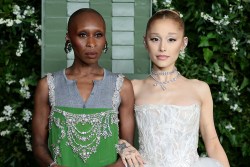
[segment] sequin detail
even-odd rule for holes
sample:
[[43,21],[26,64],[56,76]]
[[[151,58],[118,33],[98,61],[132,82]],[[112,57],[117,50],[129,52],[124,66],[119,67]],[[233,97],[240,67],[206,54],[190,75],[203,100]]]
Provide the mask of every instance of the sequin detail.
[[[85,163],[91,154],[95,153],[97,148],[100,143],[101,138],[105,139],[112,136],[112,132],[110,126],[114,123],[118,130],[118,121],[119,123],[118,114],[118,108],[121,100],[120,97],[120,92],[124,79],[123,75],[119,74],[116,80],[116,84],[114,92],[112,99],[112,109],[104,111],[105,112],[100,112],[93,114],[76,114],[64,111],[56,107],[55,100],[55,90],[53,74],[47,74],[47,78],[49,89],[49,99],[51,107],[51,110],[49,118],[49,129],[50,131],[53,125],[60,129],[61,134],[56,142],[51,145],[54,156],[54,161],[57,162],[57,158],[61,156],[60,149],[60,144],[63,139],[67,139],[66,145],[71,148],[73,152],[77,154]],[[65,121],[63,121],[59,118],[56,117],[56,113],[64,116]],[[82,130],[78,127],[82,127],[88,125],[89,129]]]
[[[54,107],[54,113],[59,113],[63,115],[66,121],[62,122],[54,116],[52,117],[51,122],[54,122],[56,127],[57,127],[61,130],[61,134],[56,144],[60,144],[60,141],[67,136],[67,140],[66,145],[71,147],[74,153],[78,154],[85,163],[90,156],[95,153],[98,146],[100,142],[101,136],[105,139],[112,136],[112,133],[109,125],[116,124],[117,127],[119,121],[117,116],[117,112],[111,110],[98,113],[94,114],[75,114],[69,113]],[[60,156],[60,151],[55,151],[58,150],[57,146],[52,146],[55,154],[54,160],[56,161],[57,156]],[[84,131],[79,128],[80,126],[90,125],[89,129]]]

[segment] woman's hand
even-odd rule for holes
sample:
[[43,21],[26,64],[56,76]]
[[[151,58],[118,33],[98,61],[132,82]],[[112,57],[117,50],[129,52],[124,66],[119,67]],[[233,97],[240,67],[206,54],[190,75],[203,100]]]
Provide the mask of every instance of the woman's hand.
[[116,146],[118,152],[122,160],[123,164],[127,167],[143,167],[145,162],[144,161],[139,152],[129,143],[125,140],[120,139],[117,145]]

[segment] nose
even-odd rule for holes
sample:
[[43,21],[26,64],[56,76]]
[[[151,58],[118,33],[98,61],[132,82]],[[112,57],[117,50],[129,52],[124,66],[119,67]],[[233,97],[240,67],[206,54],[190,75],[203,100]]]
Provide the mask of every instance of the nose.
[[86,46],[92,48],[94,48],[96,46],[96,42],[94,38],[93,37],[89,37],[87,40]]
[[160,46],[160,48],[159,48],[161,52],[165,52],[166,50],[166,46],[164,42],[165,41],[161,41]]

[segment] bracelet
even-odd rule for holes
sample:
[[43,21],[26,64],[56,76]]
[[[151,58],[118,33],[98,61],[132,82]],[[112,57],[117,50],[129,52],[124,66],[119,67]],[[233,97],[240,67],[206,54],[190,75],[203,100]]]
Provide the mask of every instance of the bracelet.
[[53,161],[54,162],[50,163],[48,167],[51,167],[57,163]]

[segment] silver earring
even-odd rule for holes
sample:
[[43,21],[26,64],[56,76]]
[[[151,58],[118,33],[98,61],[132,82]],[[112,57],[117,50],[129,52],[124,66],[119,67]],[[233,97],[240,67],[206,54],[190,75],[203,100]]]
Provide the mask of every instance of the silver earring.
[[65,43],[65,45],[64,50],[66,54],[67,54],[72,51],[72,45],[70,41],[68,39]]
[[108,50],[108,43],[106,42],[104,46],[103,52],[106,53]]

